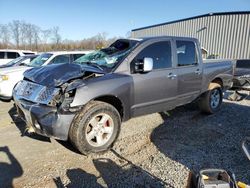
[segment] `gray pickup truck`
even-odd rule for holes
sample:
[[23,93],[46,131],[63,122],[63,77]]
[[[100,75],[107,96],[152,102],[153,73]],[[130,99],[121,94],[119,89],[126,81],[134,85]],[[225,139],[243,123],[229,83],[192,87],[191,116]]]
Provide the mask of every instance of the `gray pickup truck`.
[[223,90],[230,88],[232,84],[234,65],[231,60],[217,60],[203,61],[198,40],[193,38],[173,37],[166,36],[137,39],[120,39],[116,41],[107,48],[95,51],[78,59],[72,64],[60,64],[31,69],[24,73],[24,79],[17,84],[13,91],[14,100],[19,114],[26,122],[29,129],[43,135],[62,140],[70,140],[75,147],[83,154],[107,150],[112,145],[119,135],[121,122],[136,116],[169,110],[191,102],[197,100],[202,111],[208,113],[213,113],[219,110],[222,102]]

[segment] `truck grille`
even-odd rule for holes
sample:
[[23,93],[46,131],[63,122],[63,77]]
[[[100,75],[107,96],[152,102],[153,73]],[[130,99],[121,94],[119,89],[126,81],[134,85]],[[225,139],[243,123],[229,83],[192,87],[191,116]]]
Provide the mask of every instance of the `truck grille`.
[[19,98],[20,98],[33,102],[49,105],[49,104],[54,97],[56,95],[59,93],[59,89],[57,88],[50,88],[34,83],[23,80],[19,82],[14,89],[15,96]]

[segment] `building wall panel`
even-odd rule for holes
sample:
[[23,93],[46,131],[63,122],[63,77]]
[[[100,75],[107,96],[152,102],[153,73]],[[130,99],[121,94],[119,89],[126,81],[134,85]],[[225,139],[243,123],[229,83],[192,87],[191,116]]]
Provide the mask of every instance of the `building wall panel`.
[[219,58],[242,59],[250,59],[250,13],[243,14],[229,14],[204,16],[177,22],[144,28],[137,30],[133,30],[131,36],[134,38],[139,37],[168,35],[179,36],[194,37],[199,39],[201,46],[208,50],[209,54],[218,54]]

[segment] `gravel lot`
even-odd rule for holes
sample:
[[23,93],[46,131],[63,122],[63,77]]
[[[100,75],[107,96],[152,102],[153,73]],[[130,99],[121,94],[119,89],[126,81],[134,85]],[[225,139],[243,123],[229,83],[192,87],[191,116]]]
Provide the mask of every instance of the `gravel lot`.
[[114,146],[112,150],[102,154],[87,156],[80,155],[73,149],[71,145],[65,142],[61,142],[35,135],[28,135],[24,133],[25,125],[16,115],[15,110],[12,103],[4,103],[0,102],[0,187],[8,187],[12,185],[15,187],[188,187],[191,171],[196,172],[203,168],[221,168],[233,171],[236,175],[237,179],[250,184],[250,163],[244,155],[241,149],[241,142],[243,138],[250,135],[250,97],[238,102],[224,101],[221,111],[216,114],[208,116],[200,113],[194,104],[178,108],[170,112],[170,116],[157,113],[133,119],[123,124],[121,133],[119,139]]

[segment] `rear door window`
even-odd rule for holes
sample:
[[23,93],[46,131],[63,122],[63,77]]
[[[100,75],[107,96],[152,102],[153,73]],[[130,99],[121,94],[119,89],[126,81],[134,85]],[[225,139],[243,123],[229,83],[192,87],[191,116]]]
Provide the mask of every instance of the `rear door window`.
[[196,51],[195,43],[191,41],[178,41],[177,39],[176,43],[177,49],[177,54],[178,66],[186,66],[197,65],[198,63],[198,61]]
[[4,59],[5,52],[0,52],[0,59]]
[[14,52],[7,52],[7,58],[10,59],[14,59],[20,56],[18,53]]
[[54,58],[50,63],[51,64],[55,64],[66,63],[70,63],[70,55],[68,54],[66,55],[59,55],[55,57]]

